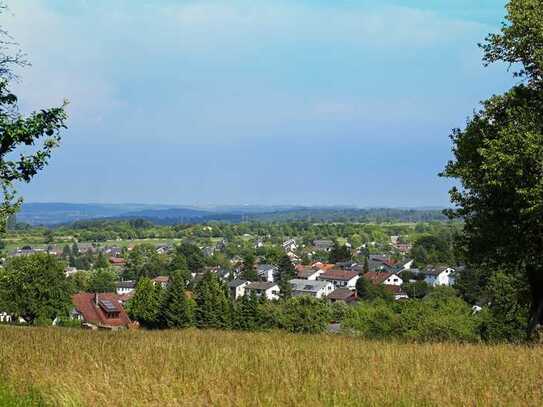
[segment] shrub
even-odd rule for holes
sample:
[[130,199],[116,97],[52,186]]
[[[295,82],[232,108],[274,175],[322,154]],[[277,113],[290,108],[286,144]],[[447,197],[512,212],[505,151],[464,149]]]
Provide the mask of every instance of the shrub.
[[361,302],[354,307],[352,312],[343,322],[343,330],[362,335],[367,338],[376,339],[380,339],[389,338],[395,336],[399,326],[399,317],[398,313],[394,311],[395,305],[382,300],[379,300],[371,303],[367,302]]
[[320,333],[326,330],[331,319],[331,310],[329,304],[324,300],[320,300],[310,296],[303,295],[303,296],[294,297],[289,299],[282,304],[283,311],[281,317],[281,324],[283,328],[291,332],[306,333]]

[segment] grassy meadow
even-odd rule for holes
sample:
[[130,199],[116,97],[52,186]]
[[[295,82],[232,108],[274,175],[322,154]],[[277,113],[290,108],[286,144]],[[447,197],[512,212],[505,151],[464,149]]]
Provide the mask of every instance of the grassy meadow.
[[42,399],[52,405],[121,406],[156,405],[252,405],[345,405],[349,406],[372,405],[540,405],[543,398],[543,348],[505,345],[496,346],[445,344],[403,344],[367,341],[355,338],[328,335],[306,336],[280,332],[256,333],[187,330],[183,331],[129,331],[117,333],[55,328],[0,327],[0,390],[8,386],[14,394],[20,393],[22,402],[7,405],[41,405]]

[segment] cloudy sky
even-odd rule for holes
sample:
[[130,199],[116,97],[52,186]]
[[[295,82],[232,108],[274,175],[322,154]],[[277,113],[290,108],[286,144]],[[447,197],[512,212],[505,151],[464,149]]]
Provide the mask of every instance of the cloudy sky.
[[279,0],[10,0],[10,11],[0,17],[0,24],[10,32],[28,55],[33,65],[23,71],[17,88],[24,111],[60,104],[64,98],[70,99],[70,121],[62,144],[48,168],[28,186],[20,188],[27,201],[191,204],[283,204],[381,206],[424,206],[447,205],[449,182],[436,176],[450,157],[449,129],[463,125],[479,101],[508,88],[513,82],[503,66],[483,68],[477,42],[500,27],[505,0],[301,0],[295,1]]

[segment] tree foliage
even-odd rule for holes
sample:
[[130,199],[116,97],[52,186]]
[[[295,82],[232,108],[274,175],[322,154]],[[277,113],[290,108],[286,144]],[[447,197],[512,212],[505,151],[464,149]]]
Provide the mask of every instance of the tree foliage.
[[461,252],[470,268],[486,268],[524,276],[530,289],[531,319],[528,328],[529,336],[543,321],[543,225],[543,47],[543,8],[540,0],[510,0],[507,19],[500,33],[490,35],[483,47],[486,63],[500,61],[520,65],[517,76],[526,79],[526,83],[517,85],[503,95],[495,96],[484,102],[481,110],[475,113],[464,130],[456,129],[451,135],[454,157],[447,165],[442,175],[459,179],[461,187],[451,189],[451,200],[458,208],[449,212],[450,217],[462,217],[465,223],[464,232],[458,243]]
[[215,273],[208,272],[204,276],[202,280],[198,283],[194,291],[194,299],[196,303],[195,320],[197,326],[201,328],[230,328],[232,320],[232,305],[228,296],[227,288]]
[[71,301],[72,285],[65,275],[63,263],[54,257],[43,253],[26,256],[10,258],[4,268],[0,268],[0,309],[15,317],[20,317],[31,324],[37,320],[52,320],[60,316],[67,316],[71,307]]
[[134,296],[127,304],[127,311],[131,319],[138,321],[143,327],[151,329],[158,328],[160,327],[160,307],[162,299],[162,292],[163,290],[159,284],[153,284],[153,281],[147,277],[143,277],[138,282]]
[[161,312],[162,326],[170,328],[182,328],[190,326],[193,324],[194,314],[194,306],[192,300],[188,299],[185,292],[186,288],[185,276],[182,272],[176,271],[170,277],[170,282],[164,294],[161,306]]

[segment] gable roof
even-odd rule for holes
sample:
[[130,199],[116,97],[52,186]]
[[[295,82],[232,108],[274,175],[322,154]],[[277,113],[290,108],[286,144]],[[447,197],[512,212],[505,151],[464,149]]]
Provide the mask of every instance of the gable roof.
[[357,272],[341,270],[329,270],[322,274],[321,274],[319,278],[322,279],[331,280],[348,281],[358,276]]
[[436,267],[432,266],[428,266],[424,272],[425,274],[433,276],[437,276],[443,272],[449,269],[452,271],[450,272],[454,272],[454,269],[450,267],[446,266],[438,266]]
[[[113,293],[78,293],[72,296],[72,301],[76,310],[82,316],[84,321],[99,327],[109,328],[127,326],[131,323],[129,318],[121,303],[122,298],[118,295]],[[113,318],[108,317],[107,312],[108,309],[118,314]]]
[[378,285],[382,283],[388,279],[389,277],[393,275],[393,273],[387,272],[368,272],[363,275],[364,279],[365,278],[375,285]]
[[347,300],[356,299],[356,291],[350,290],[346,288],[338,288],[328,295],[327,298],[333,300],[341,300],[345,301]]
[[247,280],[239,279],[234,279],[228,283],[228,286],[231,288],[235,288],[243,285],[249,282]]
[[292,279],[288,281],[291,285],[293,290],[303,292],[311,292],[315,293],[322,289],[326,288],[331,282],[300,279]]
[[278,285],[277,283],[267,282],[251,282],[246,286],[246,290],[247,289],[267,290],[275,286],[279,286]]

